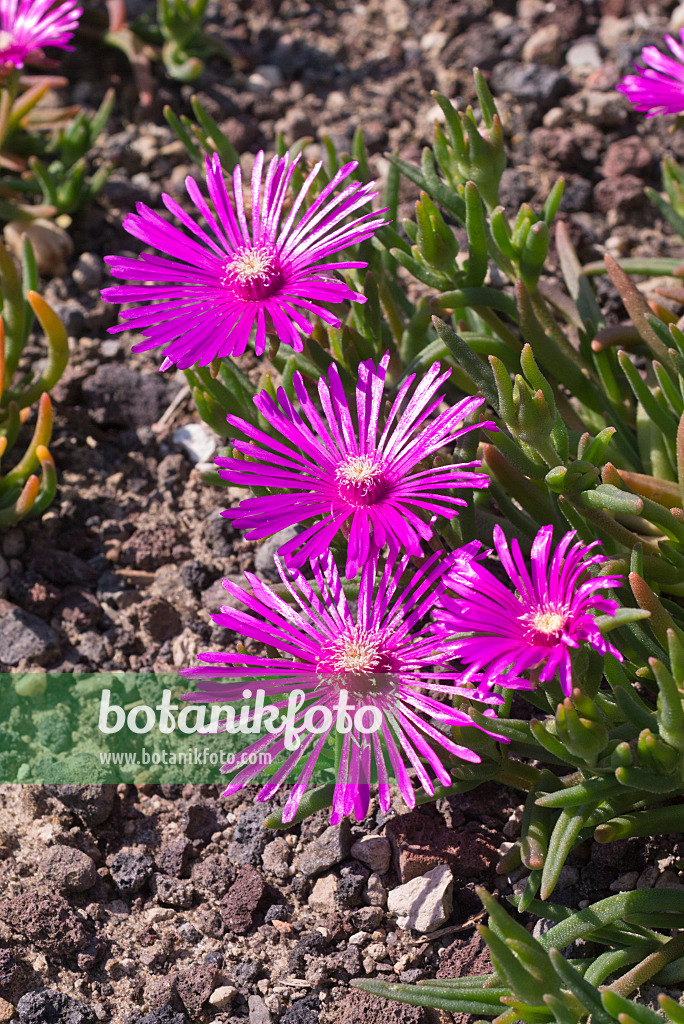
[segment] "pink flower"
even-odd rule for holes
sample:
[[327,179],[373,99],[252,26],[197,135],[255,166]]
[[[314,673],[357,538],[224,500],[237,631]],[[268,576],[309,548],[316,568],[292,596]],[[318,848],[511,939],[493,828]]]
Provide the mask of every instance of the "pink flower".
[[393,554],[403,549],[413,555],[421,555],[421,541],[432,538],[432,524],[439,515],[451,520],[465,503],[454,491],[488,486],[488,476],[470,471],[482,464],[478,462],[427,467],[426,460],[477,426],[495,429],[491,422],[464,426],[464,421],[482,407],[482,397],[467,398],[431,419],[444,399],[439,390],[451,372],[441,374],[438,362],[431,366],[408,399],[415,374],[405,379],[398,388],[390,410],[383,422],[384,391],[389,355],[384,356],[377,369],[371,360],[359,365],[355,417],[351,411],[335,365],[318,383],[321,413],[314,405],[299,374],[294,375],[294,386],[301,410],[297,411],[281,388],[276,401],[264,390],[255,399],[256,407],[281,439],[276,440],[238,417],[228,416],[228,424],[238,428],[251,442],[234,441],[234,448],[254,461],[217,457],[221,477],[234,484],[272,488],[273,494],[244,499],[237,508],[222,513],[251,538],[264,538],[288,526],[314,520],[312,524],[278,550],[288,564],[301,565],[306,559],[322,555],[341,531],[348,535],[346,574],[351,579],[373,550],[387,545]]
[[618,606],[617,601],[600,597],[597,590],[619,586],[621,576],[589,576],[588,568],[605,560],[603,556],[590,553],[600,542],[585,545],[581,540],[570,547],[576,532],[567,532],[551,556],[553,527],[549,525],[540,529],[531,548],[531,575],[526,566],[517,541],[513,540],[510,548],[500,527],[494,528],[494,544],[503,569],[515,587],[513,593],[488,569],[474,558],[456,566],[446,579],[447,586],[456,594],[443,596],[435,616],[454,634],[462,634],[452,644],[455,654],[468,668],[461,678],[464,684],[476,677],[479,686],[508,685],[509,674],[520,675],[533,669],[539,669],[539,682],[548,682],[558,673],[564,693],[570,697],[573,688],[570,652],[585,643],[601,654],[610,654],[622,661],[622,655],[604,639],[596,624],[593,613],[597,611],[613,616]]
[[646,68],[635,65],[638,74],[625,76],[616,88],[625,94],[638,110],[646,113],[647,118],[660,114],[676,114],[684,112],[684,33],[683,29],[680,33],[681,43],[669,35],[664,35],[665,42],[676,59],[665,55],[654,46],[645,47],[640,54]]
[[58,5],[52,0],[0,0],[0,65],[12,65],[20,70],[26,61],[42,57],[42,49],[48,45],[67,50],[73,49],[69,44],[83,10],[72,0],[68,0]]
[[[264,769],[264,754],[270,763],[284,754],[283,762],[257,796],[261,800],[269,800],[295,770],[299,775],[283,811],[283,822],[292,820],[324,748],[331,746],[337,729],[338,702],[346,703],[351,729],[342,735],[331,818],[334,823],[353,811],[359,821],[367,814],[372,776],[377,778],[380,806],[386,812],[390,805],[389,777],[393,775],[409,808],[415,805],[414,787],[407,771],[412,768],[420,785],[431,796],[435,791],[431,773],[440,784],[451,785],[451,776],[443,758],[479,762],[480,756],[449,738],[448,726],[479,728],[468,715],[450,706],[453,696],[463,695],[490,703],[501,703],[498,697],[455,685],[453,672],[443,670],[454,654],[443,627],[425,620],[443,592],[445,576],[457,555],[432,554],[417,571],[410,569],[408,556],[388,558],[381,567],[376,553],[363,567],[356,612],[351,611],[332,557],[329,552],[310,564],[320,597],[298,570],[286,569],[275,560],[291,601],[287,603],[253,574],[244,574],[252,589],[251,595],[226,579],[223,587],[247,609],[222,608],[213,621],[272,649],[273,656],[231,652],[199,655],[205,665],[183,673],[203,682],[203,691],[186,695],[190,701],[244,701],[245,685],[261,690],[278,709],[285,709],[292,691],[301,691],[304,698],[293,723],[301,735],[301,746],[288,755],[284,730],[267,734],[241,752],[235,765],[224,766],[222,772],[238,771],[223,795],[237,792]],[[314,706],[330,710],[330,721],[318,732],[305,724],[308,709]],[[375,732],[364,733],[373,717],[380,725]],[[431,719],[447,728],[436,728]]]
[[105,257],[114,277],[134,280],[143,284],[108,287],[102,297],[111,302],[143,302],[144,306],[121,313],[124,323],[109,329],[113,332],[131,329],[143,331],[146,339],[132,347],[135,352],[167,345],[161,370],[175,364],[182,368],[210,363],[216,357],[239,355],[244,351],[254,327],[256,355],[264,353],[268,331],[297,351],[302,351],[302,334],[309,335],[313,329],[311,314],[338,328],[341,321],[322,304],[366,300],[336,276],[338,270],[366,267],[367,263],[350,260],[330,262],[331,255],[370,237],[385,222],[380,214],[369,213],[344,222],[375,196],[374,185],[353,182],[334,195],[336,187],[351,175],[357,165],[354,161],[341,168],[304,213],[302,207],[322,164],[314,165],[288,210],[285,206],[288,189],[300,156],[291,161],[288,155],[271,159],[263,181],[264,152],[260,152],[255,159],[251,182],[251,231],[246,214],[239,165],[233,172],[232,198],[228,195],[218,154],[207,159],[206,170],[211,209],[193,178],[186,178],[187,193],[209,228],[205,230],[168,195],[161,196],[168,211],[180,221],[185,232],[142,203],[123,221],[125,229],[133,236],[170,257],[143,254],[139,258]]

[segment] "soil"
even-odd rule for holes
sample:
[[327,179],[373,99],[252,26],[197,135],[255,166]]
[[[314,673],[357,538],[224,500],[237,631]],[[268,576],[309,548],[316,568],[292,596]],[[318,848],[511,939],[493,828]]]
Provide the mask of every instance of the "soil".
[[[199,423],[182,372],[158,373],[159,356],[130,354],[131,336],[106,334],[118,312],[98,297],[106,278],[103,256],[137,249],[120,224],[139,200],[159,208],[162,190],[182,199],[185,175],[200,175],[161,116],[164,103],[189,116],[194,93],[242,153],[272,147],[275,135],[311,137],[308,156],[318,156],[324,134],[348,150],[355,129],[363,128],[374,172],[383,180],[388,150],[417,163],[437,112],[430,89],[471,102],[473,66],[487,74],[502,114],[511,161],[501,190],[507,206],[541,203],[560,174],[567,180],[562,212],[582,258],[682,255],[682,245],[643,196],[643,185],[660,186],[659,160],[665,152],[684,158],[684,134],[669,131],[671,119],[637,116],[613,87],[645,45],[660,43],[676,4],[627,0],[524,0],[496,3],[479,0],[386,0],[349,4],[298,0],[210,1],[208,27],[233,53],[232,69],[215,56],[193,86],[172,82],[155,65],[155,104],[142,112],[124,55],[83,38],[64,62],[71,101],[92,109],[112,84],[118,90],[116,111],[92,158],[94,167],[107,160],[114,170],[99,199],[76,217],[70,231],[76,248],[66,275],[44,282],[44,292],[69,325],[71,364],[53,394],[56,416],[52,450],[61,479],[57,499],[42,521],[10,529],[0,542],[0,671],[176,670],[194,664],[198,651],[217,650],[230,641],[209,617],[219,607],[219,579],[269,567],[266,558],[218,515],[231,496],[207,484],[177,433],[180,427]],[[1,787],[0,791],[0,1020],[181,1024],[185,1021],[299,1024],[436,1020],[424,1010],[385,1002],[349,989],[352,977],[414,980],[487,969],[472,922],[481,908],[473,889],[482,882],[506,895],[520,879],[495,875],[496,851],[516,836],[520,794],[485,786],[411,820],[374,813],[342,844],[339,859],[311,877],[297,865],[329,823],[325,812],[277,836],[260,825],[268,809],[255,804],[252,789],[223,800],[218,786]],[[572,905],[636,886],[683,885],[671,839],[579,849],[565,869],[554,900]],[[454,871],[454,908],[447,926],[431,936],[398,929],[381,895],[399,885],[406,857],[425,871],[436,848]],[[369,869],[350,856],[350,843],[364,835],[389,834],[394,858],[386,874],[369,888]],[[612,323],[625,316],[610,283],[597,278],[598,297]],[[416,194],[405,184],[401,214],[410,217]],[[202,461],[223,443],[205,431]],[[247,354],[242,367],[257,380],[262,368]],[[317,876],[332,880],[310,904]]]

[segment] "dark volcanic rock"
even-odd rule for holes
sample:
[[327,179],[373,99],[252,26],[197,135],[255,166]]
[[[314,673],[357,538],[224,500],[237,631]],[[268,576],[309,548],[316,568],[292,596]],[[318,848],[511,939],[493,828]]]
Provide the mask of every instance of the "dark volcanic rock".
[[0,903],[0,918],[25,937],[37,947],[55,955],[66,955],[82,949],[88,944],[90,936],[82,919],[61,895],[38,895],[34,893],[28,893]]
[[98,365],[95,374],[84,381],[83,392],[89,413],[98,425],[124,428],[150,426],[158,420],[169,398],[167,384],[153,375],[139,373],[123,365],[112,363]]
[[459,831],[445,827],[442,819],[434,809],[421,808],[392,819],[386,824],[386,834],[393,848],[394,867],[403,883],[423,874],[440,864],[449,864],[456,878],[473,878],[484,881],[491,872],[498,857],[497,847],[484,833]]
[[160,871],[164,874],[180,878],[188,877],[190,860],[193,848],[191,842],[185,838],[179,838],[170,840],[162,844],[160,851],[155,856],[155,861]]
[[10,666],[14,666],[25,660],[45,665],[58,651],[57,637],[54,631],[38,617],[19,608],[4,600],[0,600],[0,635],[2,642],[0,648],[0,663]]
[[26,994],[20,999],[17,1005],[17,1010],[21,1024],[96,1024],[98,1019],[94,1012],[84,1003],[76,1000],[61,992],[50,990],[37,990]]
[[500,61],[492,71],[492,85],[495,93],[509,93],[518,101],[534,101],[543,106],[548,107],[567,91],[569,84],[567,77],[557,70],[547,65],[524,64],[513,61]]
[[221,916],[227,928],[239,934],[245,934],[258,923],[257,916],[267,894],[267,888],[263,876],[254,868],[248,865],[242,868],[239,872],[235,882],[225,897],[221,900],[220,907]]
[[204,965],[206,966],[193,967],[179,973],[176,980],[176,990],[188,1012],[194,1017],[200,1014],[203,1005],[211,995],[218,972],[218,968],[214,965]]
[[124,896],[140,891],[154,870],[154,863],[151,857],[142,850],[131,848],[125,848],[108,856],[106,862],[116,886]]
[[101,824],[108,818],[112,810],[116,793],[116,788],[113,784],[99,785],[51,785],[45,787],[46,791],[72,810],[88,826],[93,826]]
[[42,874],[54,882],[58,886],[72,892],[81,892],[85,891],[94,885],[97,879],[96,867],[91,857],[79,850],[64,845],[55,845],[47,850],[41,859],[39,867]]

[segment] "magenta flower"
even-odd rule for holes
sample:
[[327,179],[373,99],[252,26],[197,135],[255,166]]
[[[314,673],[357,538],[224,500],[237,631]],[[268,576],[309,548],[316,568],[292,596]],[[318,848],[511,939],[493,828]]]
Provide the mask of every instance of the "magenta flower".
[[301,413],[296,410],[283,390],[279,389],[277,402],[264,390],[254,399],[256,407],[283,440],[273,438],[238,417],[228,416],[228,423],[251,439],[252,444],[234,440],[234,448],[256,462],[230,458],[216,458],[222,478],[235,484],[273,488],[277,493],[245,499],[238,507],[222,513],[252,538],[263,538],[289,526],[314,519],[314,523],[278,549],[283,559],[295,566],[324,553],[340,530],[348,536],[346,576],[352,578],[374,550],[387,544],[394,554],[402,548],[413,555],[421,555],[421,541],[430,539],[437,514],[451,520],[466,502],[453,492],[465,488],[485,488],[489,477],[469,471],[481,462],[426,467],[425,460],[478,426],[495,429],[491,422],[464,426],[462,422],[483,404],[482,397],[466,398],[430,420],[444,399],[438,392],[451,370],[440,375],[439,363],[433,364],[404,406],[415,375],[406,378],[398,389],[386,421],[382,424],[385,378],[390,357],[386,353],[377,369],[371,360],[359,365],[354,419],[335,366],[331,365],[327,380],[320,378],[318,387],[322,416],[315,407],[298,373],[293,376]]
[[585,643],[601,654],[609,653],[622,660],[621,654],[603,638],[592,614],[597,611],[613,616],[618,606],[616,601],[599,596],[597,591],[619,585],[622,576],[588,576],[588,568],[606,560],[603,556],[590,553],[600,542],[585,545],[581,540],[571,546],[575,531],[567,532],[551,557],[553,527],[549,525],[540,529],[532,546],[530,576],[516,539],[509,545],[500,526],[494,528],[494,544],[502,566],[515,588],[514,594],[476,558],[457,565],[445,581],[457,596],[444,595],[436,616],[454,634],[462,634],[452,643],[456,655],[468,668],[461,678],[464,684],[476,676],[479,686],[508,685],[508,673],[518,675],[539,668],[538,682],[548,682],[558,673],[564,693],[569,697],[573,689],[570,651]]
[[[223,795],[237,792],[264,769],[264,762],[288,755],[257,797],[263,801],[272,798],[293,771],[300,773],[283,811],[283,822],[292,820],[324,747],[332,745],[342,707],[348,712],[349,731],[342,732],[333,803],[333,823],[354,812],[358,821],[367,815],[372,774],[377,776],[380,806],[387,812],[390,805],[389,777],[392,773],[409,808],[415,805],[414,787],[407,771],[412,768],[419,784],[432,796],[435,788],[430,773],[445,786],[452,781],[443,755],[475,763],[481,758],[431,723],[430,718],[444,726],[476,726],[468,715],[451,707],[451,698],[460,694],[492,704],[502,702],[498,697],[454,684],[455,673],[443,670],[453,654],[443,626],[425,620],[443,592],[445,575],[455,558],[433,553],[417,571],[409,568],[409,557],[388,558],[381,568],[376,554],[365,565],[361,576],[356,613],[351,612],[331,553],[310,563],[321,597],[298,571],[275,562],[293,603],[286,603],[253,574],[245,573],[253,594],[224,579],[224,587],[246,607],[247,611],[222,608],[213,621],[280,652],[279,656],[238,653],[200,654],[205,665],[183,673],[205,682],[202,692],[185,695],[190,701],[244,702],[245,684],[260,690],[281,710],[298,690],[303,701],[293,718],[292,728],[300,734],[300,747],[287,755],[285,727],[267,734],[241,752],[235,765],[224,765],[222,772],[238,771]],[[306,714],[316,706],[316,723]],[[404,571],[409,571],[408,583],[401,582]],[[483,713],[493,718],[493,709]],[[373,719],[378,727],[370,732]]]
[[78,24],[82,9],[76,5],[75,0],[69,0],[57,5],[51,0],[0,0],[0,65],[12,65],[19,69],[24,66],[24,62],[42,58],[42,49],[48,45],[67,50],[73,49],[68,44]]
[[210,229],[206,231],[168,195],[161,196],[166,207],[186,228],[185,232],[142,204],[124,219],[123,226],[132,235],[171,258],[143,254],[139,258],[105,257],[114,277],[134,280],[143,284],[108,287],[102,295],[108,302],[144,302],[144,306],[121,313],[124,323],[109,329],[111,333],[131,328],[143,332],[146,340],[132,347],[135,352],[167,345],[162,370],[176,363],[181,368],[210,363],[216,357],[239,355],[244,351],[254,326],[256,354],[263,354],[269,331],[297,351],[302,351],[302,334],[309,335],[313,329],[309,313],[338,328],[341,321],[322,304],[366,300],[334,275],[337,270],[367,267],[364,261],[329,262],[331,255],[370,237],[384,222],[381,213],[368,213],[343,223],[376,195],[373,184],[353,182],[334,195],[336,187],[351,175],[358,163],[352,162],[342,167],[305,212],[298,216],[322,164],[315,164],[288,209],[285,205],[288,188],[300,157],[272,158],[263,181],[264,152],[256,156],[251,181],[251,232],[245,208],[240,167],[233,171],[233,199],[228,195],[218,154],[206,161],[207,184],[212,210],[192,177],[185,180],[188,195]]
[[660,114],[676,114],[684,112],[684,31],[680,32],[681,43],[669,35],[664,35],[665,42],[676,59],[665,55],[654,46],[645,47],[641,53],[641,58],[647,68],[642,68],[636,63],[637,74],[625,76],[616,88],[625,94],[638,110],[646,113],[647,118]]

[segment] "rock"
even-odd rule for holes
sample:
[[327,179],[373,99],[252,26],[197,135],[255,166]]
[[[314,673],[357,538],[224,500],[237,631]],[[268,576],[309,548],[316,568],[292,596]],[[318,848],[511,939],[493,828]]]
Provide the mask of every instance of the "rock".
[[16,527],[7,531],[2,538],[2,549],[3,555],[7,558],[17,558],[22,555],[26,547],[26,540],[23,532],[20,527]]
[[[31,672],[24,675],[15,675],[13,679],[13,687],[16,694],[22,697],[32,698],[41,696],[46,692],[47,684],[47,676],[43,673]],[[44,742],[44,738],[39,729],[39,738],[42,746],[47,747],[54,753],[61,752],[55,745]],[[70,733],[67,739],[71,740]],[[67,748],[62,746],[62,750]]]
[[84,290],[91,290],[95,289],[100,285],[103,276],[104,266],[102,259],[95,252],[85,252],[80,255],[72,272],[72,278],[77,287]]
[[153,529],[139,529],[121,546],[120,559],[122,565],[145,571],[155,570],[161,565],[179,561],[181,557],[187,554],[187,550],[183,545],[184,537],[172,525],[160,523]]
[[102,824],[111,814],[116,794],[116,787],[111,784],[106,785],[47,785],[45,788],[48,793],[56,798],[75,813],[83,822],[88,827]]
[[312,957],[322,952],[326,948],[327,942],[320,931],[313,931],[299,940],[290,952],[288,958],[288,971],[295,977],[301,976],[310,962]]
[[634,135],[618,140],[609,145],[601,169],[606,178],[623,176],[628,174],[645,176],[653,164],[653,157],[651,153],[638,136]]
[[0,997],[0,1021],[10,1021],[14,1016],[15,1012],[15,1008],[12,1003]]
[[67,271],[67,260],[73,251],[73,243],[67,232],[51,220],[36,218],[11,221],[6,224],[4,230],[5,241],[11,252],[20,260],[24,236],[28,237],[33,248],[38,272],[41,276],[47,277],[64,276]]
[[344,819],[340,825],[330,826],[301,853],[297,858],[296,866],[305,876],[310,877],[320,874],[344,860],[349,854],[351,846],[350,826],[348,819]]
[[337,906],[342,909],[347,910],[360,906],[363,902],[363,895],[366,882],[369,873],[367,868],[358,862],[353,862],[342,866],[340,873],[340,877],[337,882],[336,895]]
[[186,837],[165,841],[155,857],[156,865],[163,874],[179,878],[186,878],[189,874],[189,863],[193,848],[191,843]]
[[182,448],[187,454],[193,463],[212,461],[217,447],[218,439],[216,434],[204,423],[190,423],[177,429],[172,436],[173,443]]
[[83,921],[62,896],[57,894],[41,895],[34,893],[27,893],[0,903],[0,918],[37,947],[51,954],[58,955],[65,955],[84,949],[89,942],[90,936]]
[[217,1009],[227,1009],[231,1007],[238,993],[238,989],[230,985],[223,985],[216,989],[209,997],[209,1003]]
[[492,85],[495,93],[509,93],[519,102],[528,101],[535,102],[546,107],[552,106],[558,98],[566,92],[569,85],[567,77],[557,70],[545,65],[529,63],[524,64],[513,61],[502,61],[497,64],[492,73]]
[[[265,828],[263,823],[271,807],[263,803],[257,803],[242,812],[235,826],[233,833],[233,841],[230,845],[229,850],[230,857],[238,864],[249,864],[254,867],[258,866],[263,852],[266,846],[272,838],[272,831]],[[225,590],[224,594],[228,596]]]
[[491,873],[498,858],[498,850],[492,841],[482,833],[470,832],[459,832],[445,827],[442,819],[436,811],[420,808],[406,814],[396,816],[386,823],[386,834],[393,848],[394,868],[403,883],[425,873],[440,863],[448,863],[458,877],[476,879],[482,881]]
[[602,60],[599,48],[595,40],[588,38],[586,39],[581,39],[572,45],[566,52],[565,59],[567,65],[577,71],[587,71],[596,70],[602,66]]
[[21,1024],[96,1024],[98,1019],[95,1013],[85,1004],[59,991],[43,989],[30,992],[21,997],[17,1005],[17,1011]]
[[208,841],[213,833],[217,830],[218,825],[215,807],[203,802],[197,802],[188,805],[181,819],[181,826],[185,835],[190,839],[196,839],[204,841]]
[[6,947],[0,947],[0,996],[14,1001],[15,994],[14,989],[15,985],[20,981],[20,968],[10,949]]
[[180,909],[189,909],[193,903],[195,892],[192,883],[180,880],[173,877],[156,873],[152,875],[151,884],[152,890],[160,904]]
[[42,665],[47,663],[58,654],[58,641],[55,632],[44,622],[36,616],[17,607],[4,599],[0,599],[0,635],[2,639],[2,646],[0,650],[0,664],[15,666],[25,660]]
[[82,385],[84,399],[87,404],[89,415],[99,424],[106,427],[132,428],[150,426],[158,420],[178,389],[178,386],[152,374],[138,372],[118,363],[101,363],[93,376],[86,379]]
[[391,857],[391,847],[389,842],[386,838],[377,836],[365,836],[353,844],[350,853],[352,857],[369,867],[371,871],[380,874],[386,874],[389,869]]
[[164,598],[155,598],[151,600],[142,602],[137,609],[139,624],[144,633],[146,639],[151,640],[155,644],[161,644],[165,641],[174,638],[182,631],[183,625],[182,619],[177,609]]
[[250,91],[264,95],[268,95],[274,89],[282,85],[282,74],[279,68],[275,65],[261,65],[256,68],[254,72],[248,76],[247,83]]
[[124,847],[119,851],[107,857],[106,862],[116,886],[123,895],[130,895],[141,890],[154,870],[154,863],[151,857],[142,849]]
[[670,32],[677,34],[684,28],[684,3],[679,5],[671,12],[669,27]]
[[388,912],[396,916],[398,927],[402,929],[412,928],[422,933],[429,933],[444,925],[449,919],[453,906],[453,876],[450,867],[446,864],[439,864],[421,877],[417,877],[391,891],[388,900]]
[[560,64],[564,48],[564,42],[558,24],[551,23],[538,28],[527,40],[522,51],[522,58],[527,63],[556,66]]
[[594,204],[597,211],[605,215],[611,211],[621,212],[642,205],[645,201],[644,184],[641,179],[630,173],[618,178],[608,178],[598,182],[593,191]]
[[393,1002],[357,989],[352,989],[336,1004],[328,1018],[328,1024],[427,1024],[429,1014],[425,1009]]
[[333,914],[336,908],[335,901],[335,895],[337,883],[336,877],[332,874],[329,874],[317,879],[317,880],[308,899],[308,904],[311,909],[321,914]]
[[383,885],[379,874],[372,874],[368,880],[365,892],[366,898],[369,904],[374,907],[382,907],[386,906],[387,900],[387,890]]
[[499,193],[500,202],[509,212],[516,213],[522,203],[531,198],[534,193],[534,189],[529,183],[525,173],[515,168],[509,167],[504,169],[500,182]]
[[136,1021],[136,1024],[187,1024],[187,1019],[186,1015],[180,1012],[176,1011],[172,1005],[168,1004],[147,1014]]
[[374,906],[368,906],[359,908],[353,911],[350,916],[351,922],[357,929],[373,933],[372,932],[379,928],[384,918],[384,913],[382,908]]
[[246,934],[256,923],[256,916],[266,895],[266,884],[260,872],[248,865],[242,868],[238,874],[235,882],[220,903],[220,912],[224,923],[227,928],[238,934]]
[[292,851],[290,846],[283,837],[278,837],[264,847],[262,858],[263,869],[267,874],[271,874],[281,881],[289,877],[289,868]]
[[200,1014],[202,1007],[211,995],[218,972],[216,965],[203,965],[192,967],[180,972],[176,979],[176,989],[185,1007],[193,1018]]
[[529,137],[533,148],[531,159],[531,164],[537,166],[547,166],[561,169],[576,167],[580,155],[573,134],[570,130],[559,128],[553,129],[543,126],[534,129]]
[[60,845],[55,845],[47,850],[40,862],[39,869],[42,874],[57,884],[57,886],[71,892],[82,892],[92,887],[98,878],[95,864],[91,857],[79,850],[71,847]]
[[193,881],[199,889],[219,897],[225,896],[235,878],[235,869],[233,863],[223,854],[208,856],[193,865],[192,874]]
[[272,1024],[272,1017],[262,997],[257,995],[251,995],[248,997],[249,1017],[249,1024]]

